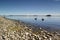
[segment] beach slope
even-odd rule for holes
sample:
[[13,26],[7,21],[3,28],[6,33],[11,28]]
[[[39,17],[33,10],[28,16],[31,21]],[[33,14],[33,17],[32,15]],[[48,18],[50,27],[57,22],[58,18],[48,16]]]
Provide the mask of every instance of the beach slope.
[[32,25],[28,25],[23,22],[17,20],[9,19],[8,19],[4,17],[0,16],[0,40],[60,40],[60,34],[56,32],[54,32],[52,33],[45,30],[41,28],[37,28],[39,29],[33,27]]

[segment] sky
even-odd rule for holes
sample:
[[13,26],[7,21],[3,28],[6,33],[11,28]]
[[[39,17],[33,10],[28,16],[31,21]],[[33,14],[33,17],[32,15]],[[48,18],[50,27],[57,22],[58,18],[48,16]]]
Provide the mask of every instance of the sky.
[[60,0],[0,0],[0,15],[20,15],[24,14],[24,15],[37,14],[35,15],[39,14],[37,15],[42,14],[60,14]]

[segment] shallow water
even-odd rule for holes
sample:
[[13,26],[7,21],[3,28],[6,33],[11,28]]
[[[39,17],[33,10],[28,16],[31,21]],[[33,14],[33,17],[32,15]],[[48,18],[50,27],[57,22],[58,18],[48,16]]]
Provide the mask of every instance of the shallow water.
[[[55,31],[60,32],[60,17],[55,17],[57,16],[53,17],[55,16],[50,17],[42,16],[4,16],[7,18],[13,19],[20,20],[24,22],[32,24],[38,27],[41,27],[49,31]],[[34,19],[37,18],[36,20]],[[45,20],[42,20],[43,19]]]

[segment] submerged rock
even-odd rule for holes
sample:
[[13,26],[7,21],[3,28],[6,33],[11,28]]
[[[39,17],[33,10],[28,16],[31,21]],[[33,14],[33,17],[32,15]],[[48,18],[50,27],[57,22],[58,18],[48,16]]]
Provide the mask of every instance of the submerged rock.
[[42,20],[43,21],[44,21],[43,17]]
[[34,28],[29,28],[26,24],[21,22],[22,21],[18,21],[10,19],[9,19],[2,17],[0,17],[0,40],[60,40],[60,36],[58,35],[57,34],[59,33],[56,34],[48,32],[48,31],[41,29],[43,28],[38,29]]
[[33,18],[36,20],[37,20],[37,18]]

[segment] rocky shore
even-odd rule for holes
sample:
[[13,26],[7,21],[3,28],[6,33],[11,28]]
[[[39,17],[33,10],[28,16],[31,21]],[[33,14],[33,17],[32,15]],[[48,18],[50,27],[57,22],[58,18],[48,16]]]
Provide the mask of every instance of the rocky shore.
[[29,25],[26,24],[20,21],[9,19],[5,18],[1,16],[0,17],[0,40],[60,40],[60,34],[56,32],[52,32],[52,33],[45,30],[41,28],[34,28],[33,26]]

